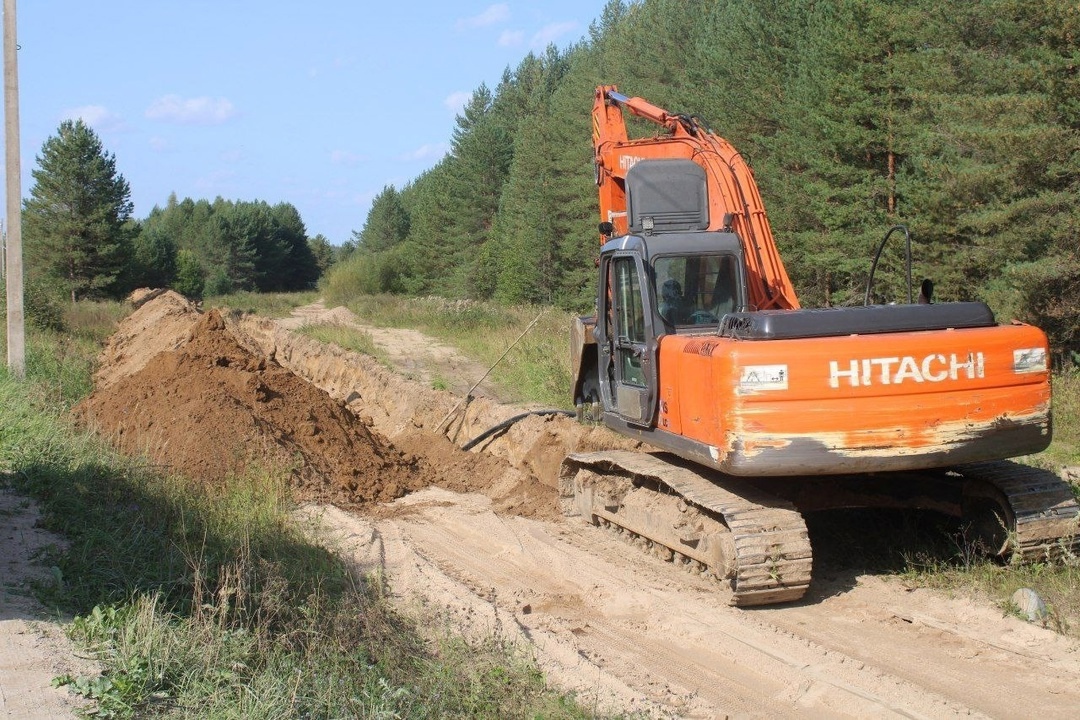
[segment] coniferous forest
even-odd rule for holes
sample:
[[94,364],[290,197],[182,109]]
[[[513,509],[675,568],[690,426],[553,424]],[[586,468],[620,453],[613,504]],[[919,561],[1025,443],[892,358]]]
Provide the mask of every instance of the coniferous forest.
[[[543,304],[586,313],[593,305],[598,216],[590,116],[596,86],[611,84],[675,113],[694,114],[741,151],[754,173],[782,256],[804,307],[861,304],[876,246],[892,226],[903,225],[912,233],[914,281],[931,278],[937,300],[985,300],[1000,320],[1021,319],[1046,329],[1057,357],[1080,363],[1080,5],[1064,0],[972,0],[961,3],[913,0],[610,0],[579,43],[527,56],[492,88],[479,86],[457,118],[446,157],[402,188],[387,186],[377,195],[350,243],[335,250],[322,235],[311,239],[292,204],[171,198],[140,221],[131,217],[130,188],[94,132],[80,121],[66,121],[42,149],[30,198],[24,204],[30,319],[41,322],[47,297],[118,297],[140,285],[170,286],[195,298],[240,290],[287,291],[312,288],[319,279],[331,298],[379,292]],[[874,276],[877,303],[904,299],[904,244],[891,241]],[[659,127],[631,118],[631,134],[654,135]]]
[[[914,278],[932,277],[937,300],[986,300],[1001,319],[1019,318],[1043,326],[1058,352],[1080,352],[1080,6],[1063,0],[974,0],[967,2],[856,0],[611,0],[578,45],[529,55],[493,88],[479,86],[459,117],[446,158],[402,188],[386,187],[374,200],[362,229],[354,233],[355,252],[332,268],[326,282],[367,292],[429,294],[554,305],[573,310],[591,309],[599,222],[593,177],[590,114],[595,86],[609,83],[673,112],[694,113],[739,149],[753,167],[780,250],[805,307],[861,303],[873,253],[888,228],[903,223],[912,233]],[[901,298],[903,243],[888,246],[874,281],[885,302]],[[654,134],[658,127],[634,122],[638,135]]]

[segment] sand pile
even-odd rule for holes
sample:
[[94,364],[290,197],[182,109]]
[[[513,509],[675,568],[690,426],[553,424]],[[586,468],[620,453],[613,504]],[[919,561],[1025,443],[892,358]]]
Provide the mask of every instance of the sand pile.
[[245,350],[228,330],[218,310],[199,316],[191,306],[165,295],[143,306],[124,323],[104,351],[95,392],[74,409],[76,419],[107,437],[126,454],[142,454],[170,470],[201,482],[221,482],[231,476],[268,464],[291,466],[299,500],[329,502],[346,507],[388,501],[424,486],[428,471],[422,459],[399,452],[350,412],[342,403],[272,361]]

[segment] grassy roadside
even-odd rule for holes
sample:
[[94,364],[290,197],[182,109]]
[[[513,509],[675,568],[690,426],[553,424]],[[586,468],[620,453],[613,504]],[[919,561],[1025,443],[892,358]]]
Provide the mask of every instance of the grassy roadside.
[[29,331],[27,381],[17,381],[0,369],[0,480],[39,502],[45,527],[61,534],[69,546],[44,560],[56,568],[54,584],[37,590],[53,610],[79,616],[70,624],[73,637],[102,660],[107,671],[98,678],[61,678],[57,681],[96,701],[95,717],[145,716],[242,718],[593,717],[570,699],[550,690],[529,657],[495,638],[478,644],[429,630],[391,608],[380,579],[352,577],[338,558],[308,542],[287,516],[290,504],[284,475],[272,467],[214,489],[190,484],[118,454],[68,425],[68,409],[89,390],[89,375],[99,344],[122,309],[81,303],[84,316],[70,317],[66,334]]
[[1056,470],[1066,466],[1080,466],[1080,368],[1055,374],[1053,381],[1053,404],[1054,434],[1051,446],[1037,457],[1037,461],[1046,468]]
[[214,296],[206,298],[203,303],[203,307],[227,307],[239,311],[257,313],[264,316],[275,318],[287,317],[295,308],[316,302],[321,295],[316,291],[291,293],[266,293],[244,292],[233,293],[225,296]]

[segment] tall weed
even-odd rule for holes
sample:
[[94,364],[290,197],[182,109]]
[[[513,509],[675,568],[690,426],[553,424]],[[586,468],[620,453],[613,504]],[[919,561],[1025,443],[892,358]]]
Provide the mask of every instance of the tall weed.
[[287,317],[295,308],[313,303],[319,298],[319,294],[313,291],[289,293],[260,293],[243,291],[220,296],[209,297],[205,299],[203,305],[207,307],[228,308],[234,310],[259,314],[270,317]]
[[1054,434],[1051,446],[1044,454],[1050,468],[1056,470],[1063,466],[1080,466],[1080,369],[1073,368],[1056,374],[1053,379],[1053,408]]

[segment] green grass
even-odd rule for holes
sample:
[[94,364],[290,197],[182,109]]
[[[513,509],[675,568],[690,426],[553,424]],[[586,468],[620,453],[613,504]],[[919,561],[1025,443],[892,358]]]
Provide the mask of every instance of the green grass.
[[288,293],[258,293],[245,291],[222,296],[216,296],[204,298],[203,307],[217,307],[253,313],[276,318],[287,317],[295,308],[313,303],[321,296],[316,291]]
[[160,716],[173,718],[368,717],[592,717],[567,697],[551,691],[527,654],[495,638],[471,643],[446,632],[431,631],[429,620],[406,617],[390,606],[382,579],[352,576],[339,558],[308,542],[289,517],[290,502],[284,470],[270,468],[211,488],[166,475],[137,459],[122,457],[68,423],[68,408],[88,386],[95,346],[86,339],[98,333],[87,325],[69,335],[30,333],[27,381],[0,373],[0,481],[38,501],[43,526],[64,536],[68,550],[55,550],[43,561],[56,568],[53,580],[38,587],[38,595],[56,614],[75,614],[70,634],[106,667],[101,677],[59,677],[55,682],[92,699],[94,717]]
[[310,337],[320,342],[335,345],[349,351],[365,354],[375,358],[386,366],[390,365],[386,355],[375,343],[370,333],[354,328],[349,328],[341,325],[321,324],[306,324],[299,329],[300,334]]
[[1043,465],[1056,471],[1065,466],[1080,466],[1080,368],[1055,374],[1052,382],[1054,433],[1051,445],[1040,457]]
[[1074,563],[1069,565],[1038,563],[1020,566],[1005,566],[985,560],[943,562],[938,558],[913,557],[900,576],[918,585],[935,588],[952,593],[960,592],[986,598],[1007,613],[1016,612],[1011,599],[1014,592],[1021,588],[1031,588],[1047,603],[1048,615],[1044,624],[1058,633],[1080,638],[1080,566]]

